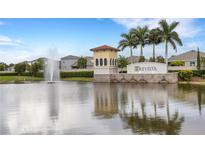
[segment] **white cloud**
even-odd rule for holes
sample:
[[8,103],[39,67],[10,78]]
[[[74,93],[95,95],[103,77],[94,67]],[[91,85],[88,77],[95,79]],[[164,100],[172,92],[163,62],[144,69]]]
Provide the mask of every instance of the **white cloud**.
[[[172,19],[170,18],[165,20],[169,21],[167,22],[170,23],[174,21],[179,21],[180,23],[176,30],[179,34],[181,37],[186,38],[190,38],[196,36],[202,29],[198,27],[195,23],[195,19]],[[113,21],[124,26],[129,29],[134,27],[147,25],[150,28],[154,28],[158,26],[158,22],[162,19],[156,18],[122,18],[116,18],[118,19],[113,19]]]
[[13,46],[21,45],[23,42],[19,39],[13,39],[7,36],[1,35],[0,36],[0,45],[4,45]]

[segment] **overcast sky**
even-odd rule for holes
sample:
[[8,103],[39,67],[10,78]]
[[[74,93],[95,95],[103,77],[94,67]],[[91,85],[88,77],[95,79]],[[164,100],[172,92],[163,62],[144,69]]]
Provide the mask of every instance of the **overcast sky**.
[[[92,54],[89,49],[98,46],[106,44],[112,46],[117,47],[118,43],[120,40],[120,33],[126,33],[132,27],[148,25],[151,28],[157,27],[160,19],[120,19],[122,18],[114,19],[77,19],[54,19],[0,19],[0,62],[15,63],[27,60],[32,60],[39,57],[48,56],[49,50],[53,48],[56,48],[58,52],[58,58],[69,55],[70,54],[80,56],[91,56]],[[176,30],[179,34],[183,42],[183,47],[178,47],[178,53],[169,48],[169,56],[194,49],[199,47],[201,51],[205,51],[205,19],[166,19],[169,21],[167,22],[178,21],[181,23]],[[144,55],[148,57],[152,56],[152,47],[147,45],[144,49]],[[164,56],[164,44],[160,44],[156,49],[157,55],[161,55]],[[127,49],[118,54],[129,56],[129,50]],[[140,55],[139,49],[134,51],[134,55]]]

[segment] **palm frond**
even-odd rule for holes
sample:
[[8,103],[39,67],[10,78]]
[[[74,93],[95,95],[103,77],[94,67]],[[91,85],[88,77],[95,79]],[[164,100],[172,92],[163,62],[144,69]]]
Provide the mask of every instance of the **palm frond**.
[[179,24],[180,23],[175,21],[171,23],[169,29],[169,31],[173,31]]
[[159,24],[161,28],[163,33],[168,33],[169,29],[169,26],[166,20],[165,19],[161,19],[163,20],[160,20]]
[[177,48],[175,43],[171,38],[168,42],[172,45],[173,49],[177,51]]
[[183,44],[177,33],[177,31],[176,33],[175,31],[171,33],[171,37],[175,42],[176,40],[177,44],[180,44],[178,45],[183,46]]

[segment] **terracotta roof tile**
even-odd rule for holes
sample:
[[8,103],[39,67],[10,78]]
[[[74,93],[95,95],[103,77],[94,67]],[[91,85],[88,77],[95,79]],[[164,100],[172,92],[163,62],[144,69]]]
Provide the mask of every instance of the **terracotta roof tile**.
[[92,51],[107,50],[118,51],[121,51],[117,48],[115,48],[107,45],[103,45],[95,48],[89,49]]

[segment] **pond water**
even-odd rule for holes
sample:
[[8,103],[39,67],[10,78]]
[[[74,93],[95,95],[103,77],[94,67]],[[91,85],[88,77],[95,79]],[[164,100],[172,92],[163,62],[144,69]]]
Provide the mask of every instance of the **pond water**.
[[171,84],[167,85],[155,84],[128,84],[118,83],[114,84],[98,83],[68,82],[61,82],[53,84],[42,83],[20,84],[4,84],[0,85],[0,134],[205,134],[205,86],[195,85],[183,85]]

